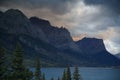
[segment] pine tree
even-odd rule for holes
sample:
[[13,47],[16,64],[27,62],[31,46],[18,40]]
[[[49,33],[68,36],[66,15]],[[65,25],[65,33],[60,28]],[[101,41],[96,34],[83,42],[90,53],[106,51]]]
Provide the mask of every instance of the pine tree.
[[68,66],[66,73],[66,80],[71,80],[71,72],[69,67]]
[[25,78],[25,80],[31,80],[33,78],[33,74],[32,71],[30,71],[27,67],[24,72]]
[[42,79],[43,80],[45,80],[45,74],[43,72]]
[[66,80],[66,71],[64,70],[62,78],[62,80]]
[[24,75],[24,72],[23,74],[25,67],[23,64],[23,50],[21,48],[20,44],[17,44],[14,52],[13,51],[12,64],[12,68],[11,66],[12,70],[12,79],[15,80],[21,80],[25,78],[23,77]]
[[54,80],[53,76],[51,79],[52,80]]
[[4,48],[0,46],[0,80],[7,80],[7,76],[8,78],[7,73],[7,67],[6,63],[5,50]]
[[26,68],[23,63],[23,53],[24,53],[20,44],[18,43],[16,46],[15,51],[13,53],[12,61],[11,68],[12,70],[11,75],[12,73],[11,78],[13,80],[30,80],[28,79],[32,78],[32,72],[28,71],[30,70]]
[[37,56],[36,65],[35,78],[37,80],[41,80],[41,67],[39,58]]
[[82,79],[79,73],[78,68],[79,67],[75,67],[75,70],[73,74],[73,79],[76,80],[82,80]]
[[59,76],[57,80],[60,80]]

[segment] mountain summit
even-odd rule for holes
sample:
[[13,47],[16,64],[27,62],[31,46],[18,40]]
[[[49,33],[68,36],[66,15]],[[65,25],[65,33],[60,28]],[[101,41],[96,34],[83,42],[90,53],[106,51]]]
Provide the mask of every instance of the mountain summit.
[[26,63],[31,63],[27,65],[30,65],[34,63],[33,61],[36,57],[36,55],[40,55],[42,61],[41,62],[43,66],[72,66],[76,65],[81,66],[119,66],[120,64],[120,60],[116,58],[116,57],[112,55],[106,50],[102,39],[90,38],[83,38],[83,39],[76,42],[73,41],[69,31],[65,28],[63,27],[59,28],[51,25],[49,21],[47,20],[42,19],[35,17],[31,17],[29,20],[21,11],[17,10],[11,9],[5,12],[0,12],[0,44],[5,47],[8,50],[9,54],[8,52],[9,56],[12,52],[17,42],[21,43],[22,46],[25,52],[25,59]]
[[98,53],[102,51],[106,51],[105,46],[102,39],[92,38],[85,38],[87,37],[83,38],[83,39],[76,42],[76,44],[77,44],[84,54],[93,54]]

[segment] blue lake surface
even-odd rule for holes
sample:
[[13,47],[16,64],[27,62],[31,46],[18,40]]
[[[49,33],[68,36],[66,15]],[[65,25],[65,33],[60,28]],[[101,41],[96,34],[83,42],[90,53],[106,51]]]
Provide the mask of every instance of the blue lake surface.
[[[79,68],[79,74],[82,76],[83,80],[120,80],[120,69],[108,68],[90,68],[86,67],[88,68],[80,67]],[[42,67],[41,72],[45,74],[46,80],[50,80],[53,76],[54,80],[57,80],[59,76],[61,79],[64,69],[67,69],[65,68],[43,68]],[[74,67],[71,67],[71,73],[72,75],[74,71]],[[33,68],[30,69],[34,72],[36,70]]]

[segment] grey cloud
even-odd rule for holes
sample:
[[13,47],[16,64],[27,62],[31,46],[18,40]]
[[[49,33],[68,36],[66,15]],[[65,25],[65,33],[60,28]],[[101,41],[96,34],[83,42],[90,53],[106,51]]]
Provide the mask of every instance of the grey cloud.
[[42,8],[46,8],[50,10],[55,13],[59,14],[63,14],[69,11],[70,9],[73,5],[73,3],[74,3],[78,0],[0,0],[0,6],[5,7],[21,7],[31,9],[37,9],[38,7],[38,9]]
[[103,6],[113,12],[117,14],[120,14],[120,0],[84,0],[84,2],[88,5],[99,5]]

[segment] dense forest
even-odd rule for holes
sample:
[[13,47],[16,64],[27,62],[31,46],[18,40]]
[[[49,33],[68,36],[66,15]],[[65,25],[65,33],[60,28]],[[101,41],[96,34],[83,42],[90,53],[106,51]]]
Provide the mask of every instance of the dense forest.
[[[0,80],[46,80],[45,78],[45,74],[41,72],[41,67],[40,58],[36,56],[35,67],[35,72],[30,71],[30,66],[25,66],[24,61],[24,50],[23,50],[21,45],[18,43],[17,43],[15,48],[13,52],[12,51],[12,55],[9,60],[8,56],[6,56],[7,50],[1,46],[0,47]],[[74,73],[72,74],[71,75],[70,67],[69,67],[65,69],[63,73],[63,75],[60,79],[60,77],[58,77],[58,80],[82,80],[82,78],[80,74],[79,75],[78,67],[75,67]],[[54,79],[51,75],[51,80],[55,80]]]

